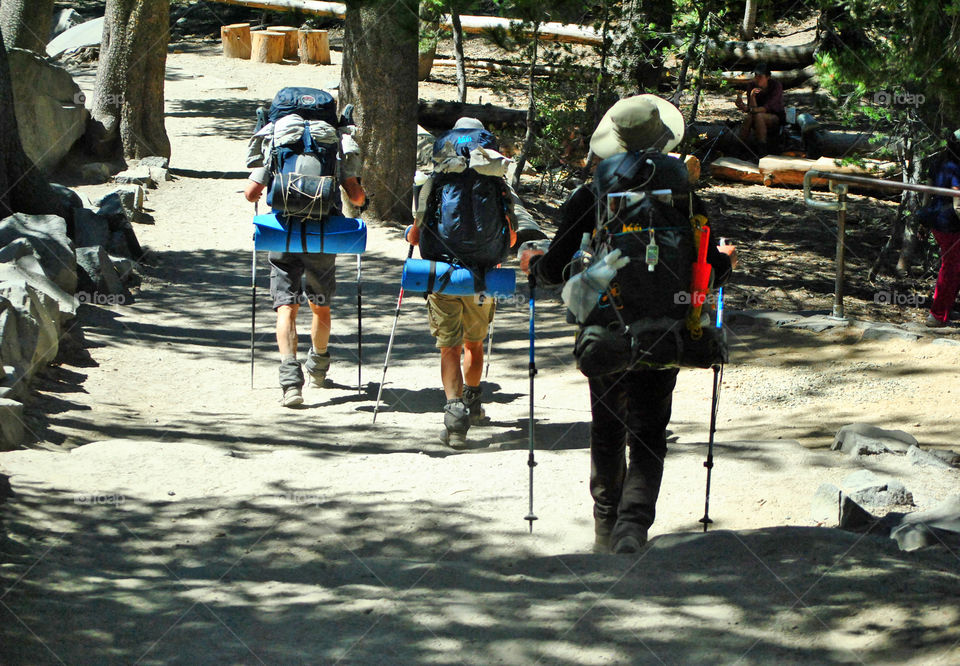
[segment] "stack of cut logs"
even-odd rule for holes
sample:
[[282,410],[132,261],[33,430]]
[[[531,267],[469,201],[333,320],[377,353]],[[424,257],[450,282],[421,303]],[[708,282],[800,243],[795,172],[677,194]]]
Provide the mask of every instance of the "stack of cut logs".
[[222,26],[221,35],[224,56],[230,58],[242,58],[264,63],[279,63],[285,60],[298,60],[302,63],[327,65],[331,64],[328,32],[324,30],[300,29],[284,26],[271,27],[267,29],[251,31],[249,23],[239,23]]

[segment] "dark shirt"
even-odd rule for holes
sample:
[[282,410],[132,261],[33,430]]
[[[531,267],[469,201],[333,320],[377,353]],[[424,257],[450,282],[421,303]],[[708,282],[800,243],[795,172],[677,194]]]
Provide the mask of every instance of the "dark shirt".
[[767,112],[777,115],[783,124],[785,116],[783,97],[783,86],[777,79],[769,78],[766,89],[757,94],[755,100],[757,106],[765,108]]
[[[946,196],[934,196],[931,205],[933,214],[932,227],[940,231],[960,232],[960,220],[953,206],[954,199]],[[934,173],[933,182],[934,186],[949,189],[960,187],[960,163],[952,159],[947,159],[941,163]]]
[[[583,233],[593,233],[596,217],[596,197],[589,185],[582,185],[575,189],[564,203],[559,212],[558,229],[545,255],[533,258],[531,270],[538,282],[546,286],[560,284],[571,276],[564,274],[564,270],[580,247]],[[718,250],[715,244],[711,243],[708,249],[708,262],[712,265],[716,286],[723,284],[728,278],[731,272],[730,257]],[[694,212],[705,213],[702,203],[694,194]]]

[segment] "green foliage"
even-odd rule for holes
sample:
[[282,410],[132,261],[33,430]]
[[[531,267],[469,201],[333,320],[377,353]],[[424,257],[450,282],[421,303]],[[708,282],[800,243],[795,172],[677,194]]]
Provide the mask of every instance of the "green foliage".
[[902,138],[911,145],[919,157],[939,148],[944,130],[960,126],[960,81],[957,76],[960,66],[960,0],[844,0],[839,3],[823,1],[829,25],[828,48],[816,59],[821,81],[840,101],[840,108],[847,118],[866,120],[876,131]]

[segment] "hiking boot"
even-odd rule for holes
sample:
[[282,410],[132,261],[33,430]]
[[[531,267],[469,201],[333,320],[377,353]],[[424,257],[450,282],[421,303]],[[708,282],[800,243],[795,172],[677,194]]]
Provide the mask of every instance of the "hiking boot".
[[296,385],[292,385],[283,388],[283,395],[281,402],[284,407],[296,407],[302,405],[304,401],[302,395],[301,387]]
[[465,385],[463,391],[463,402],[469,413],[469,417],[471,425],[478,425],[485,417],[485,412],[481,405],[481,387],[473,387]]
[[331,359],[329,351],[322,354],[316,354],[311,350],[304,365],[308,377],[309,387],[314,388],[322,388],[325,383],[327,372],[330,366]]
[[933,328],[946,327],[949,323],[946,321],[942,321],[938,319],[932,314],[928,314],[925,321],[925,326]]
[[593,553],[604,554],[611,552],[610,546],[612,529],[612,525],[608,522],[595,519],[595,540],[593,549]]
[[634,526],[629,531],[625,531],[617,537],[613,544],[612,552],[616,554],[630,554],[637,553],[647,541],[647,529],[639,526]]
[[442,444],[448,445],[455,449],[466,448],[466,435],[470,425],[469,413],[462,400],[460,398],[448,400],[444,408],[444,428],[440,436]]

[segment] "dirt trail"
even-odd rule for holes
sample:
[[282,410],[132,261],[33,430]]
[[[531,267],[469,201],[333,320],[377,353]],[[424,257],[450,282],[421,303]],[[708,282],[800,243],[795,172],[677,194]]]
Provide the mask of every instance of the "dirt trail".
[[1,511],[6,537],[0,541],[0,663],[455,663],[842,662],[957,663],[960,611],[954,592],[960,582],[960,559],[945,551],[901,555],[890,542],[815,527],[808,514],[813,491],[863,465],[902,477],[922,509],[958,490],[960,475],[888,468],[883,460],[856,464],[825,449],[843,424],[860,421],[910,431],[925,445],[956,446],[958,346],[918,341],[857,342],[857,332],[816,333],[735,325],[733,363],[726,369],[711,506],[715,532],[700,535],[710,373],[682,372],[675,398],[670,452],[652,545],[637,557],[591,555],[592,527],[587,479],[589,406],[585,381],[570,363],[571,333],[555,295],[538,302],[537,453],[534,532],[527,531],[527,315],[525,289],[498,310],[493,364],[485,388],[492,425],[471,431],[476,449],[455,453],[436,442],[442,401],[438,365],[419,296],[405,301],[382,411],[374,427],[371,417],[405,249],[395,230],[373,228],[364,262],[363,389],[357,393],[354,257],[339,260],[330,389],[306,391],[303,411],[280,408],[264,261],[260,259],[256,371],[251,389],[249,367],[251,207],[241,199],[245,145],[256,105],[269,99],[280,83],[324,86],[338,77],[338,67],[276,66],[226,61],[209,52],[170,55],[166,106],[176,180],[148,194],[156,225],[136,229],[153,254],[135,303],[84,312],[94,366],[61,368],[30,408],[38,446],[0,455],[0,471],[11,477],[13,494]]

